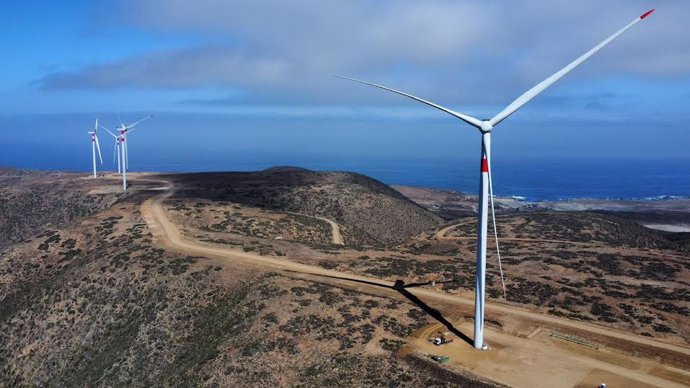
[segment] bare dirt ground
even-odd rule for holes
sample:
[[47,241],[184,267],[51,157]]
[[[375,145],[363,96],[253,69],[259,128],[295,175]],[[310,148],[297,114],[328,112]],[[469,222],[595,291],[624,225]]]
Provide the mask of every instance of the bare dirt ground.
[[[426,341],[426,335],[437,330],[442,326],[434,325],[419,333],[410,345],[414,351],[437,354],[447,352],[451,357],[450,368],[458,368],[512,386],[583,386],[602,378],[611,385],[675,387],[688,385],[690,374],[685,370],[690,363],[690,351],[688,347],[664,342],[594,324],[560,318],[506,304],[488,303],[487,315],[501,317],[496,328],[488,330],[486,337],[493,349],[487,352],[474,351],[460,336],[451,344],[438,349]],[[173,187],[167,193],[145,202],[141,208],[142,216],[153,234],[156,244],[174,252],[212,257],[246,265],[254,265],[295,274],[299,276],[321,278],[376,294],[421,299],[426,303],[432,303],[445,311],[468,314],[474,302],[468,295],[452,295],[432,289],[420,288],[406,289],[403,284],[292,261],[292,257],[273,257],[193,240],[181,233],[168,217],[162,202],[173,194]],[[600,347],[595,351],[550,336],[551,331],[583,337]],[[470,324],[460,316],[447,322],[462,335],[470,334]],[[438,236],[443,238],[450,228]]]
[[[690,376],[680,369],[671,367],[662,367],[670,374],[666,377],[659,377],[657,371],[658,361],[632,357],[608,348],[595,349],[554,337],[550,330],[540,330],[527,338],[505,333],[489,327],[487,335],[492,337],[491,350],[483,352],[477,351],[463,343],[456,341],[446,345],[436,346],[428,341],[430,337],[447,330],[443,325],[433,324],[415,333],[415,338],[410,345],[416,351],[426,354],[444,355],[450,358],[448,365],[457,368],[461,368],[482,376],[490,376],[496,382],[510,386],[521,387],[576,387],[580,386],[595,387],[604,382],[613,387],[682,387],[686,385]],[[471,330],[472,322],[466,321],[454,324],[460,330]],[[669,378],[671,373],[675,374],[673,379]]]

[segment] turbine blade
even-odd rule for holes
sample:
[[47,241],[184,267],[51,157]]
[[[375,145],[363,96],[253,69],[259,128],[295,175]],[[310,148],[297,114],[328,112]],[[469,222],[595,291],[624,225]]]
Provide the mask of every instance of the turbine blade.
[[120,115],[116,115],[117,118],[120,124],[121,128],[124,128],[125,127],[122,121],[119,116]]
[[112,136],[117,139],[117,135],[105,127],[101,125],[99,125],[100,127],[106,131]]
[[634,20],[581,56],[557,72],[533,87],[519,97],[490,120],[491,125],[495,126],[534,98],[546,89],[566,75],[593,55],[636,24],[651,14],[654,10],[654,8]]
[[94,136],[96,147],[97,148],[100,161],[101,165],[103,164],[103,161],[100,148],[98,137],[96,133],[94,133]]
[[434,103],[415,96],[404,92],[400,91],[381,85],[361,80],[338,75],[332,75],[335,77],[356,82],[375,87],[401,95],[438,109],[455,117],[477,128],[481,128],[481,121],[473,117],[459,113]]
[[138,124],[153,117],[153,115],[150,115],[146,117],[133,123],[126,126],[127,130],[131,130],[133,128]]
[[98,116],[95,121],[94,132],[95,133],[96,133],[99,126],[98,121],[99,121]]
[[114,145],[113,162],[114,165],[116,162],[116,158],[118,145],[117,140]]

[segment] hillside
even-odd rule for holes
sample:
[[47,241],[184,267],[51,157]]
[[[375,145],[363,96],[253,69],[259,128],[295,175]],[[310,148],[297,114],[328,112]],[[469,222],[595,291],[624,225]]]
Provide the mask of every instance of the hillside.
[[88,215],[94,214],[114,204],[122,196],[119,194],[88,194],[88,191],[99,187],[97,182],[93,182],[87,177],[80,176],[78,181],[73,181],[74,177],[70,174],[8,169],[2,169],[0,173],[0,245],[0,251],[13,244],[38,234],[45,228],[52,225],[61,225]]
[[[404,362],[382,356],[399,347],[403,338],[426,321],[414,308],[404,307],[399,301],[363,294],[317,282],[291,279],[271,272],[241,269],[228,264],[197,257],[169,254],[152,246],[151,235],[134,206],[108,210],[65,229],[48,231],[30,242],[17,245],[5,253],[0,263],[0,365],[0,381],[8,385],[106,386],[121,385],[182,385],[217,384],[221,386],[291,385],[299,382],[313,386],[331,385],[334,380],[362,386],[379,386],[391,381],[405,381],[414,386],[436,381],[430,374],[416,373]],[[379,356],[361,354],[369,346],[379,348]]]
[[344,240],[351,245],[387,246],[402,242],[415,235],[439,225],[442,220],[411,201],[395,190],[375,180],[359,174],[342,172],[315,172],[303,169],[284,167],[249,173],[212,173],[182,174],[165,177],[172,180],[181,187],[178,197],[231,202],[270,210],[300,213],[330,218],[343,225]]
[[[3,206],[2,211],[15,220],[36,233],[21,234],[22,242],[8,243],[0,258],[0,386],[88,386],[157,385],[180,386],[277,386],[284,385],[329,386],[336,384],[352,386],[383,386],[394,380],[405,386],[461,386],[473,379],[441,370],[423,360],[392,357],[403,345],[406,337],[429,321],[419,309],[395,298],[364,293],[314,279],[296,278],[258,268],[238,267],[231,262],[197,256],[172,253],[156,247],[151,232],[138,210],[143,201],[157,194],[158,177],[132,174],[132,186],[126,195],[115,194],[120,184],[116,175],[91,181],[82,174],[58,174],[34,172],[13,181],[5,180],[1,199],[7,204],[32,192],[37,193],[18,207]],[[340,192],[363,192],[380,202],[388,191],[375,181],[339,174],[306,174],[314,186],[328,181],[341,186]],[[282,199],[291,210],[323,209],[329,201],[292,202]],[[2,242],[19,235],[8,226],[0,231]],[[337,207],[348,214],[347,204],[357,200],[340,198]],[[409,213],[414,215],[418,208],[395,197]],[[423,365],[423,370],[414,369],[412,365]]]
[[[572,211],[566,212],[541,211],[499,215],[497,219],[503,236],[515,238],[537,238],[555,240],[567,240],[573,242],[590,242],[632,247],[643,249],[658,249],[673,250],[679,252],[690,252],[690,245],[682,243],[682,239],[673,236],[682,234],[672,234],[648,228],[613,213],[607,213]],[[474,233],[476,225],[468,221],[461,227],[455,229],[451,235],[468,235]]]
[[[83,174],[28,172],[5,175],[0,200],[20,205],[0,209],[29,231],[5,247],[0,256],[0,386],[149,386],[421,386],[498,387],[487,372],[478,377],[459,356],[443,367],[429,357],[446,350],[428,344],[428,335],[446,329],[453,333],[457,349],[469,349],[466,342],[472,322],[471,291],[474,285],[475,219],[467,218],[446,223],[382,183],[357,174],[309,171],[295,168],[276,168],[253,173],[132,174],[129,192],[120,194],[120,178],[114,174],[92,179]],[[500,350],[493,355],[517,352],[516,343],[535,333],[535,348],[587,364],[589,359],[554,342],[549,333],[554,330],[606,346],[605,354],[616,362],[599,364],[609,372],[644,363],[676,383],[687,376],[677,370],[690,360],[690,352],[672,347],[690,345],[687,241],[677,235],[654,231],[613,215],[585,212],[506,211],[497,218],[509,301],[503,303],[493,247],[489,245],[487,337]],[[608,338],[601,330],[621,330],[626,340]],[[21,235],[6,227],[0,230],[0,239]],[[659,340],[658,345],[647,346],[636,338]],[[523,366],[501,372],[525,374]],[[633,368],[627,371],[638,376],[646,371]],[[576,373],[569,381],[583,381]],[[335,238],[339,229],[344,245]]]
[[[672,337],[683,343],[690,344],[690,322],[686,319],[690,309],[690,291],[687,280],[690,276],[690,245],[687,240],[674,238],[678,235],[649,229],[629,220],[609,214],[586,212],[560,212],[545,211],[502,214],[497,217],[502,262],[505,275],[508,301],[517,304],[535,306],[550,314],[619,327],[647,336]],[[466,218],[458,221],[443,232],[417,237],[398,247],[398,252],[415,255],[409,259],[387,255],[345,263],[340,268],[364,274],[372,274],[390,279],[407,279],[414,282],[434,279],[441,282],[445,290],[452,292],[473,290],[474,262],[476,248],[476,219]],[[488,293],[491,298],[503,300],[494,243],[490,240],[488,251]]]

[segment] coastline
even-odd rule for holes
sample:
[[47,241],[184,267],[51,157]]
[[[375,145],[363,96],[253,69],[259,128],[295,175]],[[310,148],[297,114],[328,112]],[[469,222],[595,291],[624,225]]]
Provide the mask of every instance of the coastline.
[[[632,220],[648,228],[675,233],[690,233],[690,198],[682,197],[657,197],[642,199],[596,199],[592,198],[570,199],[554,201],[528,201],[515,196],[503,197],[496,196],[494,200],[496,213],[505,213],[527,211],[591,211],[608,213]],[[433,189],[409,186],[392,185],[392,187],[419,205],[447,219],[469,216],[476,214],[477,199],[476,195],[449,190]]]

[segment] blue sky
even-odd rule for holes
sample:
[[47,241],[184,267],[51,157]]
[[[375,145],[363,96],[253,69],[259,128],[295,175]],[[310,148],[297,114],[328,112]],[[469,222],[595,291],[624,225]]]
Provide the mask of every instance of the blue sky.
[[9,146],[27,150],[51,142],[51,134],[59,130],[65,142],[80,144],[97,114],[107,126],[115,126],[117,114],[127,121],[152,112],[156,117],[142,125],[139,147],[146,150],[189,143],[202,160],[204,148],[222,151],[294,156],[306,153],[323,157],[356,158],[374,155],[391,160],[457,159],[458,155],[479,156],[479,138],[475,130],[430,108],[418,106],[404,98],[330,77],[332,73],[345,74],[396,87],[477,117],[491,117],[513,99],[645,11],[657,7],[657,11],[494,130],[494,157],[606,157],[680,158],[690,156],[690,27],[685,19],[690,13],[690,1],[596,1],[394,1],[390,0],[322,1],[127,0],[123,1],[4,1],[0,6],[0,51],[0,135]]

